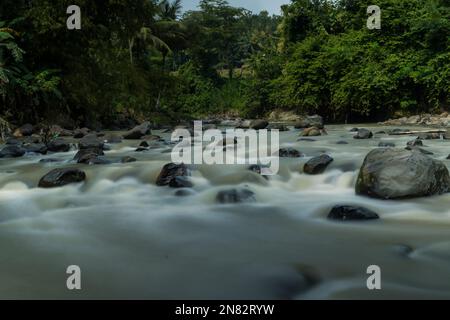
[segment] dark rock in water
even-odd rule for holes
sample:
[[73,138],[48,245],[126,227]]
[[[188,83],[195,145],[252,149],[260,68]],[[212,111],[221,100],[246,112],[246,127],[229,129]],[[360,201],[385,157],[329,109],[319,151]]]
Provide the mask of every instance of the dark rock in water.
[[379,143],[378,146],[379,147],[394,147],[396,146],[395,143],[389,142],[385,142],[383,141]]
[[369,139],[373,137],[373,133],[366,129],[362,128],[360,129],[359,129],[357,133],[353,138],[356,139]]
[[93,157],[89,159],[86,163],[86,164],[91,165],[103,165],[110,164],[113,162],[109,160],[104,158],[104,157],[99,156],[97,157]]
[[428,151],[422,148],[420,148],[416,146],[408,146],[404,149],[406,150],[413,151],[417,151],[423,153],[421,154],[429,155],[433,155],[434,153],[430,151]]
[[170,180],[169,185],[172,188],[189,188],[193,187],[193,183],[190,181],[188,177],[184,176],[177,176]]
[[350,144],[346,141],[337,141],[336,144],[341,145],[345,145]]
[[146,141],[142,141],[139,145],[139,147],[142,147],[146,148],[150,147],[149,143]]
[[355,128],[357,127],[350,129],[349,132],[358,132],[359,130],[359,128]]
[[246,202],[254,202],[256,201],[255,194],[251,190],[245,189],[230,189],[226,190],[223,190],[218,193],[216,197],[216,200],[218,203],[225,204],[239,203]]
[[57,135],[61,137],[68,137],[73,135],[73,132],[69,130],[65,129],[58,125],[52,125],[50,131],[53,135]]
[[7,144],[5,145],[22,145],[22,142],[19,140],[15,138],[8,138],[5,143]]
[[89,134],[90,130],[87,128],[80,128],[82,129],[78,129],[74,130],[73,135],[73,137],[79,139],[77,138],[82,138]]
[[105,142],[98,138],[96,134],[91,134],[84,136],[80,141],[78,145],[79,149],[92,149],[94,148],[103,149],[104,143]]
[[3,148],[0,152],[0,158],[16,158],[21,157],[26,153],[26,149],[23,148],[23,147],[16,145],[7,145],[7,146]]
[[184,189],[180,189],[175,192],[175,196],[182,197],[190,196],[196,194],[194,193],[196,192],[191,189],[183,188]]
[[386,134],[386,132],[382,130],[383,131],[378,131],[374,133],[376,134]]
[[304,172],[311,175],[320,174],[324,172],[327,167],[333,160],[333,158],[325,154],[315,157],[309,160],[304,166]]
[[182,163],[182,164],[169,163],[164,166],[161,171],[157,179],[156,184],[156,185],[161,186],[165,186],[170,184],[171,180],[175,178],[176,177],[180,177],[189,176],[189,171],[186,165]]
[[48,150],[46,145],[42,143],[36,144],[32,143],[34,144],[28,144],[23,146],[26,150],[27,153],[32,153],[47,154],[47,152]]
[[144,136],[151,133],[151,126],[149,122],[145,122],[140,125],[135,127],[129,131],[124,134],[123,138],[126,139],[139,139]]
[[322,117],[318,115],[313,115],[315,116],[309,116],[304,119],[301,120],[296,123],[295,126],[296,129],[300,129],[312,127],[316,127],[316,128],[320,129],[324,128],[324,121]]
[[150,150],[149,149],[145,147],[139,147],[134,151],[137,152],[142,152]]
[[433,159],[419,152],[411,152],[406,150],[390,148],[373,149],[366,157],[360,170],[355,187],[356,194],[385,199],[394,199],[420,197],[446,193],[450,190],[450,178],[448,170],[443,162]]
[[48,151],[53,152],[66,152],[70,151],[70,144],[63,139],[59,138],[53,140],[47,145]]
[[127,163],[136,162],[137,160],[136,158],[128,156],[126,156],[122,158],[121,161],[123,163]]
[[26,137],[23,142],[26,144],[38,144],[43,143],[42,138],[38,135],[33,134],[33,135]]
[[61,162],[62,160],[54,158],[45,158],[47,159],[42,159],[38,162],[43,163],[50,163]]
[[122,141],[122,137],[118,135],[113,134],[109,134],[105,136],[104,135],[104,140],[108,143],[113,143],[111,144],[117,143],[121,143]]
[[423,144],[422,140],[418,139],[414,139],[416,140],[412,140],[408,142],[407,141],[407,146],[423,146]]
[[396,128],[389,131],[391,133],[396,133],[409,132],[410,130],[411,129],[401,128]]
[[379,219],[378,214],[370,210],[363,207],[348,206],[342,205],[334,206],[328,215],[328,219],[335,220],[347,221],[356,220],[368,220]]
[[104,154],[103,150],[99,148],[90,148],[88,149],[82,149],[78,151],[73,160],[75,160],[79,163],[83,163],[87,164],[92,160],[98,157],[99,156],[103,156]]
[[86,174],[82,171],[78,169],[72,168],[68,168],[62,169],[58,168],[51,171],[41,178],[39,182],[38,186],[42,188],[47,188],[60,187],[68,184],[81,182],[86,179]]
[[304,154],[297,150],[291,147],[286,147],[288,148],[283,148],[279,149],[279,157],[290,158],[296,158],[303,157],[304,155]]
[[264,129],[270,124],[265,120],[255,120],[250,123],[250,128],[256,130]]
[[20,137],[31,136],[33,133],[34,129],[33,125],[29,124],[25,124],[14,131],[13,136],[16,137]]
[[317,140],[309,138],[300,138],[296,141],[300,141],[313,142],[317,141]]

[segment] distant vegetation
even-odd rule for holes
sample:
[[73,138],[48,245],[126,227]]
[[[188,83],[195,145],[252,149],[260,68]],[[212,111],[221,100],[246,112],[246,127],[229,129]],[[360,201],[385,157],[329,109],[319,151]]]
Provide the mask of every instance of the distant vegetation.
[[[174,122],[178,120],[219,115],[238,115],[248,117],[260,117],[275,109],[293,110],[299,113],[319,113],[331,121],[381,120],[393,115],[441,111],[449,108],[450,78],[450,6],[447,0],[378,0],[377,4],[382,10],[382,30],[367,30],[367,0],[293,0],[291,4],[282,7],[282,16],[271,16],[266,12],[255,14],[241,8],[236,8],[221,0],[201,0],[199,9],[181,14],[182,3],[178,0],[109,0],[101,1],[79,0],[2,0],[0,4],[0,117],[14,123],[53,121],[61,123],[68,122],[92,127],[99,123],[108,126],[121,117],[148,118],[155,122]],[[82,29],[70,31],[66,27],[66,8],[73,3],[82,8]]]

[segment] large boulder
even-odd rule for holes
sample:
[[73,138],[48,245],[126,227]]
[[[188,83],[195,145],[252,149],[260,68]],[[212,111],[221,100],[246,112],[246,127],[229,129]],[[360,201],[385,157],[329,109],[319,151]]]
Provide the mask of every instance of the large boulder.
[[80,149],[74,157],[74,160],[78,162],[76,163],[81,163],[88,164],[100,156],[103,156],[104,154],[103,150],[99,148],[88,148],[86,149]]
[[324,172],[327,167],[334,159],[326,154],[322,154],[322,155],[313,158],[308,161],[304,166],[304,172],[311,175],[320,174]]
[[23,146],[28,153],[36,153],[43,154],[43,155],[47,154],[47,150],[48,150],[46,145],[42,143],[30,143],[32,144],[27,144],[23,145]]
[[78,169],[72,168],[65,168],[61,169],[59,168],[51,171],[41,178],[39,182],[38,186],[42,188],[47,188],[60,187],[68,184],[81,182],[86,179],[86,174],[82,171]]
[[324,127],[324,121],[322,117],[318,115],[312,115],[314,116],[309,116],[300,120],[296,122],[295,127],[297,129],[301,129],[306,128],[315,127],[319,129],[323,129]]
[[63,139],[59,138],[55,139],[54,139],[47,144],[48,151],[53,152],[66,152],[70,151],[71,146],[70,145],[68,142]]
[[104,145],[104,141],[98,138],[96,134],[88,134],[81,139],[78,145],[78,146],[80,150],[85,149],[103,149]]
[[123,135],[123,138],[128,140],[133,139],[139,139],[144,136],[151,133],[151,126],[150,122],[145,122],[140,125],[135,127]]
[[445,165],[440,161],[431,158],[417,151],[412,151],[390,148],[379,148],[371,151],[366,157],[360,170],[355,187],[356,194],[365,195],[376,198],[389,199],[408,198],[426,196],[441,194],[448,192],[450,188],[450,178],[449,173]]
[[3,148],[0,152],[0,158],[16,158],[21,157],[26,153],[26,149],[18,145],[7,145],[7,146]]
[[264,129],[270,124],[265,120],[255,120],[250,123],[250,128],[256,130]]
[[73,133],[73,137],[79,139],[77,138],[82,138],[87,135],[88,135],[90,131],[91,130],[85,127],[83,128],[75,129]]
[[373,137],[373,133],[367,129],[361,128],[361,130],[360,128],[356,134],[355,133],[354,139],[369,139]]
[[180,177],[189,176],[189,171],[186,165],[182,163],[181,164],[169,163],[164,166],[161,171],[157,179],[156,184],[156,185],[161,186],[165,186],[170,184],[172,180],[176,178],[176,177]]

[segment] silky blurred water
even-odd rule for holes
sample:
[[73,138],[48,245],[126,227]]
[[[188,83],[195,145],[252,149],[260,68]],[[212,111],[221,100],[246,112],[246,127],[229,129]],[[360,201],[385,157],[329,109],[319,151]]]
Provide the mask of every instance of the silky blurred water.
[[[154,185],[163,164],[170,162],[169,145],[139,153],[133,151],[140,141],[127,141],[115,145],[105,155],[114,159],[128,154],[139,159],[135,163],[89,166],[70,163],[75,151],[44,156],[30,155],[17,159],[0,159],[0,298],[51,298],[74,299],[88,298],[199,299],[311,299],[450,298],[450,194],[425,198],[396,201],[383,201],[354,195],[354,184],[360,166],[366,154],[381,141],[390,141],[403,148],[414,137],[379,135],[369,140],[354,140],[349,130],[352,126],[328,126],[328,136],[313,137],[314,141],[298,141],[298,129],[280,133],[282,146],[295,148],[305,154],[305,158],[281,159],[279,174],[266,180],[243,165],[193,166],[193,195],[181,197],[175,195],[176,190]],[[55,167],[80,166],[87,174],[87,182],[54,189],[41,189],[36,187],[40,177]],[[352,223],[333,222],[325,218],[335,204],[360,205],[377,212],[381,220]],[[221,206],[214,201],[218,191],[235,187],[250,188],[256,195],[256,202]],[[324,151],[335,159],[323,175],[311,176],[302,173],[303,163]],[[434,153],[433,157],[449,164],[450,140],[426,140],[424,148]],[[70,292],[66,287],[66,267],[77,264],[82,270],[82,290]],[[382,273],[382,290],[369,291],[366,286],[368,265],[379,265]],[[61,163],[39,163],[40,158],[61,158]],[[367,127],[375,132],[387,128]],[[168,140],[170,135],[156,132]],[[347,145],[335,144],[343,139]]]

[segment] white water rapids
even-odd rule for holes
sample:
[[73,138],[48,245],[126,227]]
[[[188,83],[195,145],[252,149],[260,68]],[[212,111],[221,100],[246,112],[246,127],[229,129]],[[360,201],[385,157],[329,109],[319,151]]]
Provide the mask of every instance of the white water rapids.
[[[450,194],[425,198],[394,201],[383,201],[355,195],[354,184],[361,164],[366,154],[381,141],[395,142],[402,149],[414,137],[379,135],[369,140],[354,140],[349,130],[353,126],[328,126],[328,136],[313,137],[314,141],[298,141],[298,129],[280,133],[282,145],[294,147],[305,154],[304,158],[281,159],[279,175],[267,180],[243,166],[200,166],[193,172],[194,194],[185,197],[175,196],[175,189],[155,186],[156,178],[164,164],[170,162],[169,147],[142,152],[133,152],[139,141],[127,141],[112,145],[113,150],[105,152],[107,159],[129,155],[139,159],[135,163],[88,166],[69,163],[76,151],[43,156],[31,155],[16,159],[0,159],[0,298],[57,298],[70,299],[93,298],[198,299],[307,299],[450,298]],[[87,173],[87,182],[53,189],[36,188],[39,179],[54,167],[79,167]],[[332,221],[325,219],[331,208],[338,204],[360,205],[380,214],[380,220],[351,223]],[[228,205],[215,204],[217,191],[245,185],[257,195],[255,203]],[[302,165],[310,158],[323,152],[329,153],[335,160],[322,175],[312,176],[301,173]],[[433,157],[449,164],[450,140],[426,140],[424,148],[434,153]],[[70,292],[66,287],[66,268],[70,265],[79,265],[82,273],[82,290]],[[382,290],[369,291],[366,286],[368,265],[380,265],[382,276]],[[39,163],[39,159],[56,157],[66,161],[61,163]],[[367,127],[375,132],[386,128]],[[347,145],[335,144],[341,140],[348,141]],[[168,139],[170,135],[154,132]]]

